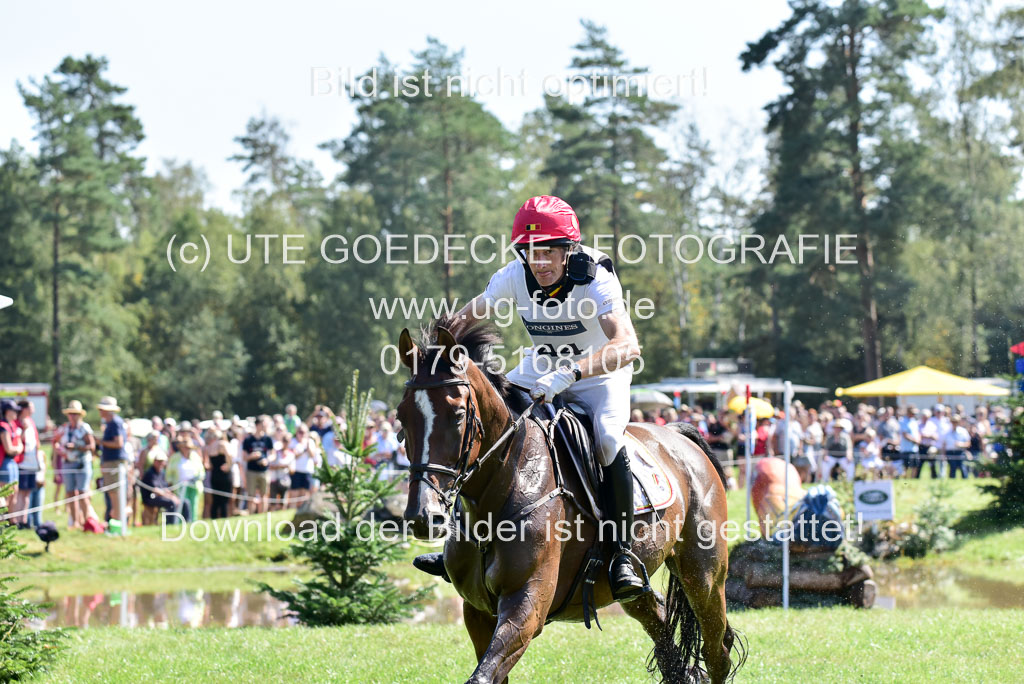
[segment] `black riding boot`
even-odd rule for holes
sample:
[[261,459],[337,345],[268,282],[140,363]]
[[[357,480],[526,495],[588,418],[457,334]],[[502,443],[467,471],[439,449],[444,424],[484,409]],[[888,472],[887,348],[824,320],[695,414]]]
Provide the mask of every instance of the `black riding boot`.
[[443,560],[443,552],[435,552],[419,555],[413,561],[414,567],[428,574],[442,578],[447,582],[451,583],[451,580],[447,573]]
[[[612,464],[603,468],[605,497],[606,520],[610,520],[616,523],[611,540],[615,549],[609,569],[609,579],[614,598],[621,602],[632,600],[644,592],[646,586],[644,580],[638,575],[628,552],[632,545],[632,528],[634,520],[633,479],[630,469],[629,459],[624,446],[618,452]],[[602,529],[608,531],[609,525],[603,525]]]

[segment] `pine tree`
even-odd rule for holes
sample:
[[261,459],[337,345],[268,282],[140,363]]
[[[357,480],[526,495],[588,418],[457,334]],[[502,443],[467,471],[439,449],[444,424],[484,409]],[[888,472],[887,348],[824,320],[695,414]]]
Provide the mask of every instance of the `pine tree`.
[[405,595],[381,568],[383,564],[396,561],[400,555],[400,539],[386,538],[367,516],[398,490],[395,482],[382,479],[366,461],[373,449],[362,445],[372,391],[358,393],[358,371],[354,371],[345,402],[347,423],[344,427],[335,419],[335,431],[342,436],[340,448],[351,457],[351,465],[333,468],[324,463],[317,471],[317,477],[339,512],[334,519],[319,525],[318,533],[293,547],[293,552],[313,569],[314,577],[309,580],[296,580],[297,590],[275,590],[265,584],[260,585],[261,590],[286,603],[301,623],[312,626],[326,626],[350,624],[389,624],[407,616],[429,590],[425,587]]
[[[145,135],[133,107],[118,101],[127,89],[106,79],[107,59],[88,55],[81,59],[66,57],[50,76],[17,87],[34,120],[39,148],[36,164],[41,200],[35,206],[36,220],[50,230],[51,280],[52,406],[61,406],[62,392],[86,400],[104,394],[120,395],[127,410],[134,408],[123,392],[126,374],[135,364],[126,352],[127,340],[136,323],[121,303],[115,281],[123,272],[123,260],[117,257],[131,231],[131,201],[139,194],[144,160],[133,153]],[[92,389],[96,376],[105,378],[104,390]]]
[[[37,619],[46,616],[46,610],[23,599],[20,595],[25,589],[10,590],[9,586],[16,578],[12,576],[0,576],[0,681],[4,682],[21,680],[46,669],[62,649],[66,633],[62,630],[35,630],[26,625],[26,620]],[[9,558],[20,558],[23,545],[14,539],[15,527],[0,520],[0,563]],[[0,489],[0,498],[5,499],[11,495],[12,487],[8,485]],[[7,507],[0,507],[0,519],[7,513]]]
[[[979,484],[980,489],[995,496],[990,508],[997,518],[1016,524],[1024,523],[1024,391],[1020,391],[1024,386],[1024,373],[1018,373],[1012,381],[1019,389],[1009,400],[1010,420],[998,436],[996,443],[997,458],[986,467],[994,480]],[[1017,369],[1024,367],[1024,357],[1017,359]]]
[[[913,106],[917,97],[907,68],[932,50],[928,30],[942,13],[922,0],[789,0],[792,16],[748,46],[741,56],[744,71],[770,62],[786,80],[788,91],[765,108],[769,115],[768,132],[772,134],[771,206],[757,218],[756,229],[772,245],[781,234],[795,245],[798,234],[853,234],[855,270],[814,258],[805,268],[774,268],[759,275],[770,290],[774,317],[791,316],[796,323],[778,328],[794,332],[784,340],[786,348],[797,349],[807,338],[831,341],[777,370],[790,376],[806,358],[849,357],[855,337],[849,322],[859,319],[864,381],[881,377],[885,354],[881,336],[889,316],[899,316],[898,300],[885,299],[902,288],[892,261],[901,253],[910,225],[921,218],[914,200],[922,196],[919,167],[926,148],[916,139]],[[857,377],[839,364],[830,368],[832,377]],[[810,332],[803,323],[811,312],[818,326]]]

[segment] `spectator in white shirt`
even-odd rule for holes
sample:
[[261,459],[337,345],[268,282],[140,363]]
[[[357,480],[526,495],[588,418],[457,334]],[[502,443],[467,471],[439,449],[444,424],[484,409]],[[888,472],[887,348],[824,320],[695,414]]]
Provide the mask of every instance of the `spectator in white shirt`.
[[309,429],[305,424],[301,424],[297,427],[295,435],[290,444],[290,450],[295,454],[294,469],[291,482],[290,500],[301,504],[309,497],[313,489],[314,475],[317,469],[322,463],[321,451],[315,441],[310,435]]
[[934,419],[931,411],[926,409],[921,414],[918,426],[920,437],[919,453],[920,457],[920,464],[913,476],[919,479],[925,463],[929,464],[932,479],[937,479],[938,475],[936,465],[936,459],[938,455],[938,443],[940,436],[940,423]]
[[912,407],[904,407],[902,416],[899,421],[899,465],[893,468],[905,472],[911,476],[915,475],[920,466],[920,457],[919,453],[920,441],[918,410]]
[[390,423],[383,421],[376,435],[376,451],[373,458],[377,465],[393,462],[400,447],[398,441],[393,432],[393,429]]
[[955,480],[956,473],[960,472],[962,478],[967,480],[967,470],[964,460],[966,450],[970,447],[971,441],[970,434],[964,425],[964,421],[959,415],[952,419],[951,428],[942,438],[941,446],[949,465],[949,477]]

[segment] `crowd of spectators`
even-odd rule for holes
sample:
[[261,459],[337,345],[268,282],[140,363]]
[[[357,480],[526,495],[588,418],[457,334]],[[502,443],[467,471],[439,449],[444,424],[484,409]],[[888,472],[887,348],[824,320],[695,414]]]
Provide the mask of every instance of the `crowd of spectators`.
[[[81,402],[71,401],[63,411],[66,421],[54,430],[50,462],[45,457],[30,402],[3,400],[0,410],[0,482],[15,486],[7,503],[19,527],[39,527],[49,464],[58,500],[67,499],[68,527],[100,532],[105,526],[92,506],[91,493],[102,488],[106,502],[105,520],[131,525],[155,523],[161,510],[176,514],[168,520],[189,522],[197,517],[216,518],[298,507],[319,490],[316,470],[322,463],[337,466],[350,464],[349,455],[338,447],[337,429],[345,430],[346,416],[319,404],[304,420],[292,404],[281,413],[244,419],[214,411],[210,420],[195,421],[153,416],[146,429],[132,435],[131,422],[123,420],[115,397],[105,397],[95,406],[99,420],[95,431]],[[1005,407],[979,406],[970,414],[961,406],[936,405],[929,409],[881,407],[859,404],[851,411],[838,401],[827,401],[812,409],[795,400],[787,436],[783,412],[756,420],[751,457],[783,456],[787,438],[792,462],[804,482],[822,482],[840,478],[919,478],[926,469],[932,478],[984,476],[983,457],[994,457],[993,438],[1009,420]],[[743,483],[748,440],[742,414],[685,406],[645,412],[634,409],[633,422],[688,422],[696,425],[729,472],[738,471],[729,484]],[[364,446],[374,446],[370,462],[389,478],[410,467],[393,410],[372,411],[365,428]],[[120,474],[123,468],[126,510],[120,511]]]
[[[817,408],[809,408],[794,400],[787,436],[783,411],[758,419],[753,433],[752,457],[783,456],[788,439],[791,459],[804,482],[822,482],[838,479],[919,478],[926,469],[932,478],[983,476],[982,459],[995,457],[993,436],[1002,430],[1009,418],[1006,407],[978,406],[971,414],[961,405],[951,407],[940,403],[926,409],[858,404],[852,412],[839,401],[822,402]],[[666,423],[680,421],[696,425],[721,461],[740,470],[735,482],[742,482],[749,438],[743,424],[744,417],[727,410],[705,412],[702,407],[680,407],[644,412],[634,408],[632,419],[638,422]]]
[[[67,499],[68,528],[99,532],[109,523],[133,525],[156,523],[160,511],[177,514],[167,518],[171,522],[259,513],[301,506],[320,488],[315,473],[322,463],[334,466],[350,464],[350,456],[339,448],[338,431],[347,428],[343,410],[336,416],[327,406],[319,406],[304,420],[292,404],[283,413],[243,419],[236,415],[227,420],[221,411],[214,411],[210,420],[194,421],[155,416],[145,422],[148,429],[132,431],[132,421],[123,420],[115,397],[105,397],[95,406],[100,421],[94,431],[86,409],[75,399],[62,411],[66,421],[54,428],[50,462],[57,501]],[[32,405],[26,401],[19,404],[4,400],[0,425],[0,483],[11,482],[16,488],[8,503],[18,527],[39,527],[47,464],[32,417]],[[403,445],[397,441],[394,411],[372,411],[365,427],[364,446],[374,446],[369,462],[388,476],[409,466]],[[103,522],[92,505],[92,493],[104,490],[106,509]],[[120,507],[122,485],[126,510]]]

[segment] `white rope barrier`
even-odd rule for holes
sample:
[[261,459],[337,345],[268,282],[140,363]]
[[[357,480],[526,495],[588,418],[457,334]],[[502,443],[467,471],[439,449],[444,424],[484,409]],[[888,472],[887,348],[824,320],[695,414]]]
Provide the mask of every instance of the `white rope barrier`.
[[29,514],[63,505],[73,501],[87,498],[91,498],[95,494],[111,490],[119,486],[119,483],[115,482],[90,492],[86,492],[81,494],[58,501],[45,504],[32,508],[11,513],[10,512],[0,517],[0,521],[7,520]]

